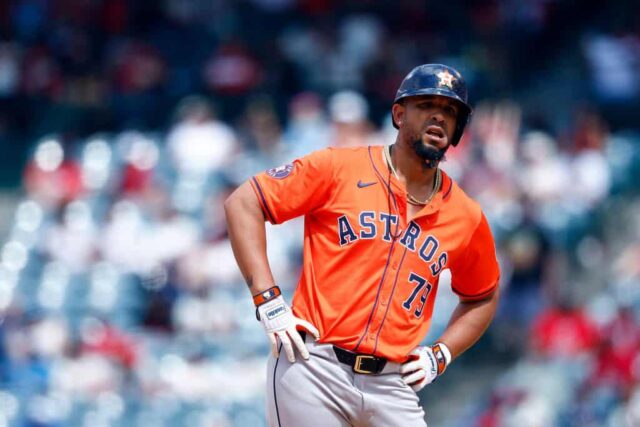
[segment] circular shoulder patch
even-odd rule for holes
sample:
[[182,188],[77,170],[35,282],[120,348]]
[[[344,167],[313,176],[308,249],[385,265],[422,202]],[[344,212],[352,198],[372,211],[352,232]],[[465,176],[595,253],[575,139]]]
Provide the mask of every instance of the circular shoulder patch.
[[288,177],[291,172],[293,168],[293,163],[292,163],[274,168],[269,169],[265,172],[270,176],[277,179],[282,179]]

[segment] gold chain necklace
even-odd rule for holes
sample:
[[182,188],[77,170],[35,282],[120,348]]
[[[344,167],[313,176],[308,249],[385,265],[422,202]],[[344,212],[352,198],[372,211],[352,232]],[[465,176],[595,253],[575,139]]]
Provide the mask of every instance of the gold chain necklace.
[[[406,192],[407,200],[408,203],[418,206],[420,206],[428,204],[437,192],[440,186],[441,182],[441,172],[439,168],[436,171],[436,175],[434,180],[434,184],[430,193],[427,198],[423,201],[421,201],[410,194],[411,193]],[[400,180],[391,159],[391,146],[389,145],[384,148],[384,155],[388,165],[390,169],[396,178]]]

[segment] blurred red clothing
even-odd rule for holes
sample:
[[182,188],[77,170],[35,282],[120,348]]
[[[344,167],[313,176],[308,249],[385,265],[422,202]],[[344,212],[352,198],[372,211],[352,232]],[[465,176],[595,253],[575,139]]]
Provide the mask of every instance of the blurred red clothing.
[[112,326],[105,325],[104,327],[97,329],[89,341],[84,343],[82,347],[82,352],[96,353],[101,354],[117,361],[129,369],[133,368],[137,360],[137,351],[135,343],[133,339],[126,335],[121,331]]
[[534,348],[545,356],[556,357],[571,357],[582,353],[591,349],[596,345],[598,337],[597,329],[591,319],[580,309],[565,309],[557,307],[553,307],[541,313],[534,321],[532,337]]
[[153,169],[142,169],[131,164],[127,164],[124,169],[122,174],[121,189],[125,195],[134,195],[143,193],[152,185]]
[[263,71],[261,66],[242,44],[231,43],[226,45],[221,46],[217,52],[206,62],[203,72],[203,77],[206,85],[210,88],[218,93],[225,95],[240,95],[248,92],[262,82],[262,77]]
[[612,385],[624,391],[630,391],[639,379],[635,371],[636,362],[640,348],[632,348],[620,349],[605,345],[598,353],[594,368],[588,382],[591,387],[600,384]]
[[616,317],[607,325],[603,329],[602,333],[603,337],[611,342],[611,346],[616,350],[625,351],[634,349],[640,346],[640,324],[636,321],[634,313],[632,310],[627,308],[628,309],[621,309]]
[[23,91],[25,95],[34,97],[39,96],[55,99],[61,95],[64,84],[64,79],[60,67],[55,58],[46,47],[39,45],[29,49],[26,53],[22,65],[21,81]]
[[35,161],[31,161],[26,167],[23,181],[30,196],[43,203],[58,206],[77,199],[85,190],[83,185],[81,167],[76,163],[67,159],[54,170],[45,170],[39,167]]
[[107,32],[113,34],[119,34],[125,31],[129,21],[130,9],[128,2],[121,0],[108,0],[103,4],[102,17],[102,25]]
[[590,385],[605,384],[614,385],[624,391],[630,391],[640,378],[640,373],[636,367],[640,360],[640,325],[635,319],[633,311],[623,308],[614,319],[601,330],[602,341],[597,353],[597,357],[594,368],[588,381]]
[[114,63],[114,82],[117,89],[123,93],[135,93],[155,88],[163,82],[166,73],[164,61],[159,52],[154,46],[140,41],[134,41],[123,45],[116,56]]

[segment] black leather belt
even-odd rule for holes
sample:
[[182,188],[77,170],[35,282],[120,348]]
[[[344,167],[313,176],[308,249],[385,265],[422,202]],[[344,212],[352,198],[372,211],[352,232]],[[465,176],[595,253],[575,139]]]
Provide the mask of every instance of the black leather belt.
[[[350,366],[355,373],[364,374],[377,374],[381,373],[387,363],[386,359],[367,354],[359,354],[341,348],[334,345],[332,346],[338,360],[342,363]],[[298,331],[304,341],[306,337],[306,332],[302,331]]]
[[348,351],[335,346],[333,346],[334,351],[339,361],[352,367],[352,369],[355,373],[364,374],[379,374],[384,368],[387,362],[386,359],[367,354],[359,354]]

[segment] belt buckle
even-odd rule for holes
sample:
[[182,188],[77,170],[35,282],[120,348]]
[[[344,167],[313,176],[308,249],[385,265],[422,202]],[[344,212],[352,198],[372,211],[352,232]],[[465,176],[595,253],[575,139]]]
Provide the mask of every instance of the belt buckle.
[[360,368],[364,360],[375,359],[375,356],[371,355],[356,355],[355,363],[354,363],[353,367],[353,371],[360,374],[369,374],[373,373],[373,371]]

